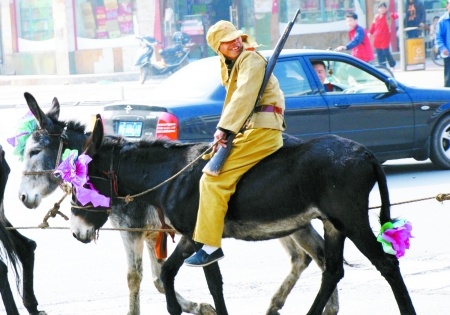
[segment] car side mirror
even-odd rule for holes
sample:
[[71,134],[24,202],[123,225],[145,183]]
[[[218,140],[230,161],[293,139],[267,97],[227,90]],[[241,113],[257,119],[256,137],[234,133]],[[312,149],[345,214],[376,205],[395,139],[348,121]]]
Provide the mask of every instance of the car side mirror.
[[397,90],[398,84],[394,78],[390,77],[389,77],[386,82],[386,85],[389,92],[395,92]]

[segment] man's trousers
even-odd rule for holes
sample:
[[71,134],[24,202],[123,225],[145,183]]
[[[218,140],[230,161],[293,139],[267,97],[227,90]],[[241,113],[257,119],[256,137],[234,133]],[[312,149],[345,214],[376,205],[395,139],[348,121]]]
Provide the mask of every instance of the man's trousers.
[[446,87],[450,87],[450,56],[445,58],[444,59],[444,86]]
[[[193,239],[200,243],[217,247],[221,247],[221,241],[224,228],[224,219],[228,209],[228,202],[231,196],[235,191],[237,183],[241,176],[260,161],[276,151],[283,145],[282,134],[281,130],[267,129],[250,129],[235,137],[232,148],[219,176],[216,177],[205,174],[201,177],[200,184],[200,202],[196,226]],[[261,174],[262,179],[265,174]]]

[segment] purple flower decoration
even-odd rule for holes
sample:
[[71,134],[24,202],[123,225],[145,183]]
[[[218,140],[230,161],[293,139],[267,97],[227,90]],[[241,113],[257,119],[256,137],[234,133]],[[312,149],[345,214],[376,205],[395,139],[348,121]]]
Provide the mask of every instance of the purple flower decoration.
[[410,222],[403,219],[401,219],[394,222],[388,222],[383,225],[377,238],[378,241],[382,243],[383,249],[386,253],[394,255],[398,258],[403,257],[405,253],[405,250],[410,248],[410,243],[409,239],[413,237],[411,234],[412,226]]
[[[92,184],[88,182],[89,178],[87,175],[88,173],[88,165],[92,159],[92,158],[85,154],[81,154],[77,159],[78,151],[66,149],[63,156],[63,160],[53,173],[55,174],[59,174],[64,181],[72,184],[77,195],[78,201],[84,206],[90,202],[96,207],[101,206],[106,207],[110,207],[110,198],[100,194],[95,189]],[[89,188],[84,187],[86,184]]]
[[19,156],[19,160],[23,162],[25,147],[28,138],[30,137],[31,133],[37,129],[37,123],[31,111],[29,111],[25,116],[20,119],[16,128],[16,135],[7,139],[7,142],[15,148],[13,154]]

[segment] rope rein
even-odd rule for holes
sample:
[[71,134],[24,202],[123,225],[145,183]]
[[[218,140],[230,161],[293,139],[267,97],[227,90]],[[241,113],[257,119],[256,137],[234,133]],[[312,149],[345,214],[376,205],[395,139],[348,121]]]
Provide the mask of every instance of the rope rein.
[[[68,227],[50,227],[47,221],[50,217],[53,218],[60,214],[66,221],[70,219],[65,215],[59,211],[60,205],[65,198],[70,194],[73,193],[73,188],[66,183],[59,185],[64,192],[63,197],[50,209],[44,218],[42,223],[35,227],[6,227],[7,230],[32,229],[57,229],[62,230],[71,229]],[[203,152],[197,157],[174,175],[157,185],[140,193],[133,195],[128,195],[124,197],[116,196],[117,199],[122,199],[128,203],[134,200],[134,198],[144,195],[158,188],[179,176],[181,174],[201,158],[210,150],[214,148],[221,140],[221,138],[213,143]],[[52,173],[56,169],[60,162],[64,141],[67,137],[65,135],[67,129],[66,125],[62,133],[56,162],[55,169],[50,170],[23,172],[23,175],[40,175]],[[98,230],[111,231],[140,232],[164,232],[168,233],[177,231],[173,229],[159,229],[137,228],[101,228]],[[410,203],[435,199],[440,202],[447,200],[450,200],[450,194],[445,194],[441,193],[433,197],[429,197],[394,203],[391,203],[390,206],[400,205]],[[109,216],[112,212],[112,208],[95,209],[92,205],[86,206],[79,206],[71,202],[71,207],[77,209],[94,212],[106,212]],[[369,210],[381,208],[381,206],[368,207]],[[99,179],[106,180],[106,179],[98,177],[91,177]],[[56,134],[51,135],[56,136]]]
[[[71,229],[68,227],[49,227],[47,220],[51,217],[55,217],[54,213],[57,205],[56,213],[61,215],[66,220],[68,220],[67,216],[58,211],[60,204],[67,195],[70,194],[70,186],[69,189],[69,193],[66,192],[65,194],[55,206],[49,211],[44,219],[44,222],[38,225],[38,227],[6,227],[7,230],[32,229],[55,229],[62,230]],[[100,230],[109,231],[141,232],[177,232],[173,229],[158,229],[136,228],[100,228]],[[422,198],[413,200],[394,203],[390,204],[390,206],[394,206],[399,205],[410,203],[435,199],[439,202],[450,200],[450,194],[442,194],[437,195],[433,197]],[[86,207],[78,206],[72,204],[73,208],[83,209],[83,210],[95,212],[108,212],[109,215],[112,210],[111,208],[105,209],[93,209],[92,205],[89,210]],[[382,206],[376,206],[374,207],[369,207],[369,210],[380,208]],[[60,188],[64,189],[63,187]]]
[[158,188],[177,177],[201,158],[210,150],[219,143],[223,139],[220,139],[216,141],[209,147],[197,157],[178,172],[166,180],[155,186],[149,189],[137,194],[133,195],[128,195],[125,197],[118,196],[115,198],[126,200],[124,201],[128,203],[134,200],[134,198],[139,197],[148,193]]
[[[101,228],[98,230],[107,231],[115,231],[136,232],[166,232],[168,233],[173,232],[177,232],[176,230],[172,229],[156,229],[136,228]],[[7,230],[32,229],[43,229],[48,230],[46,229],[61,230],[68,230],[71,228],[69,227],[47,227],[43,228],[39,227],[6,227]]]
[[[134,198],[144,195],[158,188],[177,177],[201,158],[210,150],[222,140],[220,139],[213,143],[204,151],[197,157],[174,175],[157,185],[147,190],[137,194],[133,195],[129,195],[124,197],[120,196],[116,196],[115,198],[124,200],[128,203],[134,200]],[[81,206],[76,205],[72,201],[72,207],[78,209],[94,212],[106,212],[111,215],[111,208],[95,209],[93,205]],[[101,179],[103,180],[104,178],[93,176],[89,176],[92,178]],[[115,191],[115,186],[114,189]]]

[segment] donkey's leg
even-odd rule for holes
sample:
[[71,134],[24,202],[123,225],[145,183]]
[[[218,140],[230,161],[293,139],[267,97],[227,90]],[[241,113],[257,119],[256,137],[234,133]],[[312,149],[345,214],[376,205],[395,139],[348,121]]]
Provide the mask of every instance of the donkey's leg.
[[325,244],[325,269],[322,274],[322,281],[320,289],[307,315],[318,315],[322,314],[323,309],[333,293],[339,280],[343,278],[344,274],[343,263],[343,253],[345,236],[335,229],[333,225],[328,221],[323,221],[324,226]]
[[308,266],[312,260],[310,256],[301,248],[291,236],[287,236],[279,239],[280,242],[284,248],[291,258],[291,270],[281,285],[275,293],[271,299],[271,303],[265,315],[278,315],[281,313],[277,312],[284,306],[286,300],[292,289],[298,280],[301,274]]
[[[165,293],[164,289],[163,284],[160,278],[162,264],[166,261],[163,259],[158,259],[156,256],[155,249],[158,233],[147,234],[146,239],[145,239],[150,258],[153,280],[155,286],[160,293]],[[177,300],[181,306],[183,312],[188,313],[200,315],[215,315],[216,313],[213,307],[206,303],[197,303],[184,299],[179,293],[175,292]]]
[[203,268],[206,278],[209,290],[214,300],[216,311],[218,315],[228,315],[223,294],[223,282],[222,277],[219,266],[217,262],[214,263]]
[[394,255],[387,254],[383,251],[382,246],[377,240],[367,221],[365,221],[366,223],[355,224],[351,225],[358,229],[352,234],[348,236],[362,253],[368,258],[390,285],[396,299],[401,315],[415,315],[416,313],[407,289],[400,271],[398,259]]
[[[34,293],[34,262],[35,256],[34,252],[37,246],[35,241],[27,238],[21,234],[16,230],[11,230],[10,232],[11,238],[15,246],[17,255],[21,263],[22,267],[23,295],[22,299],[23,303],[29,314],[34,315],[45,315],[46,313],[37,309],[38,303]],[[6,226],[12,227],[12,225],[8,222]]]
[[[322,271],[323,272],[325,271],[326,267],[324,249],[324,241],[323,239],[312,226],[313,225],[309,224],[298,231],[290,235],[298,244],[304,250],[312,257]],[[338,291],[336,287],[326,305],[323,315],[336,315],[339,310],[339,306]]]
[[161,268],[161,280],[163,284],[166,295],[167,309],[170,315],[180,315],[182,311],[181,307],[177,299],[175,290],[174,285],[175,278],[177,274],[185,259],[190,256],[194,253],[194,248],[190,242],[183,236],[180,240],[175,249]]
[[143,244],[143,233],[135,232],[123,232],[122,230],[121,235],[125,250],[128,268],[127,273],[127,280],[129,291],[129,308],[128,315],[140,315],[140,285],[142,280],[143,274],[142,266]]
[[0,261],[0,293],[2,297],[2,299],[6,312],[7,315],[19,315],[19,313],[15,303],[8,279],[8,269],[6,264],[1,260]]

